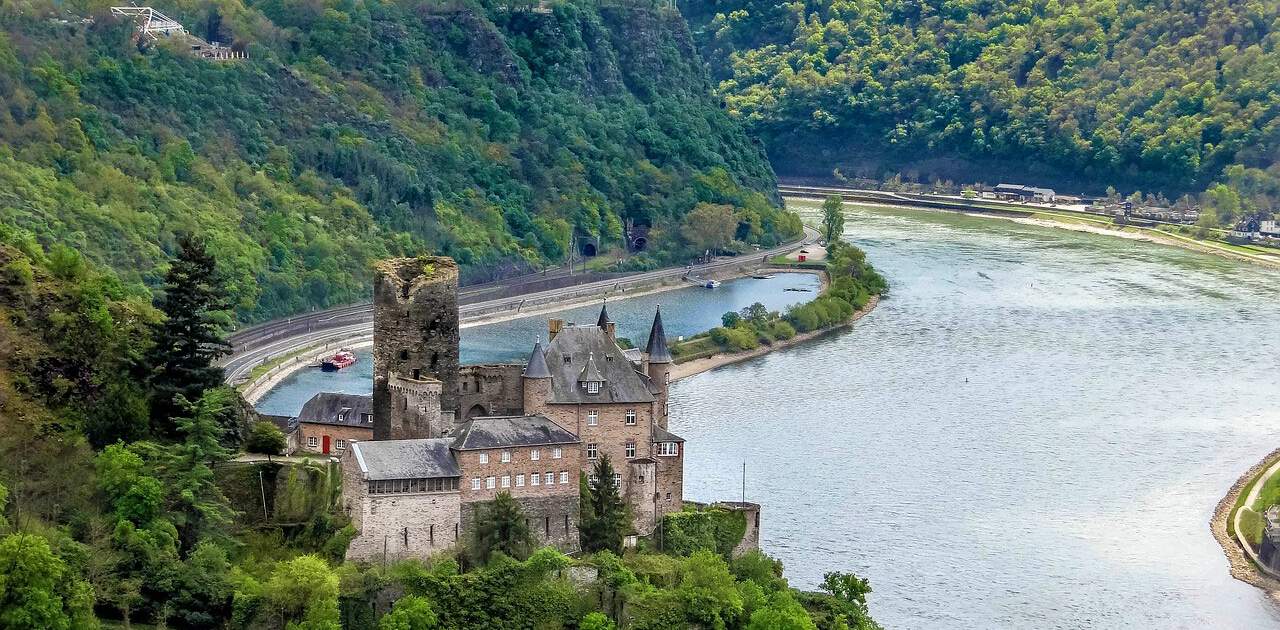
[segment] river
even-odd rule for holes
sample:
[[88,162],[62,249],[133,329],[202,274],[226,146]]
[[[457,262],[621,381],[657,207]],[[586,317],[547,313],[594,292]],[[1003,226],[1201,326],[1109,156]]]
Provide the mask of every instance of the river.
[[[655,307],[662,306],[666,333],[670,336],[692,335],[720,325],[722,314],[759,302],[771,310],[784,310],[788,305],[813,299],[821,287],[817,275],[801,273],[780,273],[764,279],[742,278],[727,281],[714,290],[692,287],[608,301],[609,316],[617,323],[618,334],[642,346],[647,340]],[[598,304],[553,313],[517,318],[489,324],[464,327],[461,332],[460,354],[463,364],[518,362],[526,361],[536,338],[547,338],[547,318],[555,316],[570,322],[595,323],[601,310]],[[263,413],[295,415],[310,397],[322,391],[362,394],[372,393],[372,356],[368,350],[357,352],[359,359],[354,366],[335,373],[326,373],[316,369],[305,369],[290,376],[257,403],[256,408]]]
[[[871,580],[870,611],[887,628],[1280,628],[1280,611],[1259,590],[1234,580],[1207,523],[1217,502],[1240,474],[1280,442],[1280,272],[1165,246],[994,219],[916,210],[849,208],[846,234],[892,282],[891,296],[852,329],[805,345],[681,380],[673,389],[671,428],[687,439],[686,498],[707,500],[740,496],[742,462],[747,462],[746,499],[763,504],[763,548],[783,561],[793,585],[812,589],[826,570],[850,570]],[[814,213],[814,204],[792,202],[798,211]]]

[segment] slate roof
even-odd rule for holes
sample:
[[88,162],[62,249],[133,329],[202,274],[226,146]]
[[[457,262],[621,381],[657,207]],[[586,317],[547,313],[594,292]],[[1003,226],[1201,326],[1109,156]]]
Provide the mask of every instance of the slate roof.
[[270,422],[287,435],[297,429],[298,423],[298,417],[272,414],[264,414],[258,413],[261,420]]
[[578,437],[543,416],[495,416],[474,418],[467,422],[452,443],[452,448],[459,450],[467,450],[579,443]]
[[[552,378],[552,403],[646,403],[654,400],[647,378],[639,373],[617,345],[600,327],[589,326],[565,326],[552,340],[546,350],[545,359]],[[579,375],[586,367],[589,359],[593,360],[603,384],[598,394],[588,394],[583,384],[579,383]]]
[[[305,403],[298,415],[298,422],[363,427],[372,428],[372,396],[340,393],[323,392],[315,395]],[[339,412],[345,409],[349,409],[344,420],[338,421]]]
[[685,440],[656,424],[652,425],[651,438],[653,442],[685,442]]
[[604,328],[608,322],[612,321],[609,316],[607,310],[607,303],[602,305],[601,311],[597,322],[597,326]]
[[671,363],[673,360],[666,343],[665,333],[661,317],[660,306],[656,311],[652,325],[646,351],[650,363]]
[[594,359],[594,353],[589,353],[586,364],[579,376],[578,380],[583,383],[590,382],[602,382],[606,380],[602,375],[598,368]]
[[540,341],[536,342],[524,371],[523,376],[531,378],[550,378],[551,374],[548,368],[543,349]]
[[357,441],[350,443],[351,455],[355,457],[366,480],[460,477],[461,473],[450,447],[452,439],[431,439],[390,440],[378,441]]

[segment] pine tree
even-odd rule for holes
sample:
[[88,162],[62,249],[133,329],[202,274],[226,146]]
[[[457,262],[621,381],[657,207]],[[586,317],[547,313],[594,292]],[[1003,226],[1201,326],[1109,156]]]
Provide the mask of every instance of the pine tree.
[[229,523],[235,514],[214,478],[213,466],[231,459],[231,452],[221,445],[222,431],[217,419],[231,403],[232,392],[226,388],[210,389],[197,403],[191,404],[179,395],[178,401],[187,408],[186,415],[177,419],[178,429],[184,440],[173,448],[173,456],[166,464],[166,476],[177,500],[171,511],[173,523],[178,527],[181,549],[185,554],[207,535],[220,532],[222,527]]
[[493,501],[477,506],[478,510],[474,532],[474,557],[480,563],[486,562],[494,552],[501,552],[511,557],[522,560],[527,557],[533,541],[522,510],[508,492],[502,492]]
[[154,345],[148,356],[148,363],[151,367],[152,408],[152,425],[158,437],[177,438],[175,418],[184,411],[177,401],[179,394],[189,401],[199,400],[205,390],[219,386],[224,379],[223,370],[214,363],[217,359],[228,352],[230,347],[221,336],[221,326],[227,319],[228,301],[216,275],[215,260],[207,251],[202,242],[189,236],[179,238],[179,251],[166,274],[164,292],[157,305],[165,317],[153,330]]
[[580,520],[580,542],[584,551],[591,552],[607,550],[620,554],[624,537],[630,529],[630,520],[627,508],[620,495],[618,487],[614,482],[614,470],[608,455],[602,455],[593,469],[593,480],[589,484],[589,491],[583,496]]

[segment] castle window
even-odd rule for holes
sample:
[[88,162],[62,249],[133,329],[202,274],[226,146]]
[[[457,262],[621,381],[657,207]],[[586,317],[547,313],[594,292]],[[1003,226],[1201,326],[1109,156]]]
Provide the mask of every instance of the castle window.
[[675,456],[679,455],[679,447],[677,442],[663,442],[658,444],[658,456]]
[[310,448],[317,448],[319,443],[318,437],[314,436],[309,436],[307,439],[307,446]]
[[636,455],[636,446],[635,442],[628,441],[625,446],[625,456],[628,458],[634,458]]
[[515,478],[515,487],[525,487],[525,474],[517,474]]
[[560,483],[565,484],[569,483],[569,473],[566,471],[560,471]]
[[553,459],[562,459],[562,450],[559,446],[553,449]]
[[568,355],[562,355],[564,365],[565,364],[569,364],[571,361],[571,357]]
[[613,473],[613,483],[615,487],[620,487],[622,478],[620,473]]
[[507,450],[501,451],[501,463],[509,463],[511,460],[511,452]]
[[430,370],[434,373],[438,368],[439,354],[433,351],[430,363]]
[[351,409],[349,408],[342,408],[339,412],[337,416],[337,422],[344,422],[346,419]]
[[541,477],[539,473],[535,472],[530,475],[530,486],[539,486],[541,481]]
[[598,476],[594,474],[588,474],[588,482],[589,486],[594,487],[598,482]]
[[402,349],[399,354],[400,359],[403,360],[408,360],[409,356],[409,351],[406,349]]
[[586,448],[587,457],[589,460],[593,460],[597,459],[598,453],[598,449],[597,444],[593,443],[587,443]]
[[476,477],[471,479],[471,490],[481,490],[481,479],[478,477]]
[[540,451],[537,449],[532,449],[530,452],[530,457],[531,461],[538,461],[540,458]]
[[635,425],[637,416],[635,409],[628,409],[626,412],[626,425]]
[[489,458],[488,453],[482,452],[479,455],[479,464],[489,464]]
[[555,481],[555,473],[550,471],[545,473],[544,480],[544,485],[554,485]]
[[417,368],[416,368],[412,370],[412,378],[415,380],[421,380],[421,370]]
[[598,422],[599,412],[596,410],[590,410],[588,414],[587,422],[588,426],[597,426]]
[[586,384],[587,394],[598,394],[600,390],[600,382],[596,381],[588,381]]
[[486,489],[494,489],[496,485],[496,480],[494,476],[487,476],[485,482]]
[[505,475],[501,477],[501,488],[511,488],[511,479],[510,475]]
[[340,451],[344,451],[347,445],[346,441],[342,439],[336,439],[335,446],[336,450]]
[[637,475],[637,482],[641,484],[645,483],[645,474],[641,473]]

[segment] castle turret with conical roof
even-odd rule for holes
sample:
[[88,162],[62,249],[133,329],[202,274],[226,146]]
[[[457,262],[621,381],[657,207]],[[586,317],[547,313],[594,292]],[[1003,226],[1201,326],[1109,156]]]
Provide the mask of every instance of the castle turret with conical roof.
[[596,325],[603,330],[608,336],[611,341],[616,341],[616,324],[610,317],[607,311],[607,302],[603,305]]
[[669,413],[668,404],[668,393],[670,377],[670,370],[673,359],[667,346],[664,329],[659,306],[656,310],[647,345],[645,355],[646,372],[655,388],[655,406],[653,415],[659,426],[665,429],[667,425]]
[[522,375],[522,400],[525,414],[531,414],[540,413],[543,407],[550,398],[552,390],[552,375],[546,360],[544,350],[539,339],[535,344]]

